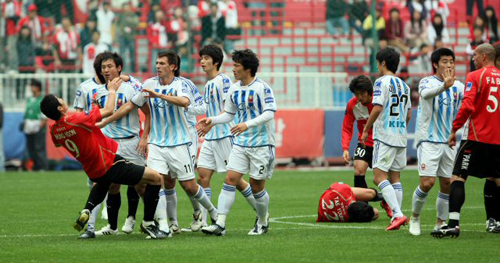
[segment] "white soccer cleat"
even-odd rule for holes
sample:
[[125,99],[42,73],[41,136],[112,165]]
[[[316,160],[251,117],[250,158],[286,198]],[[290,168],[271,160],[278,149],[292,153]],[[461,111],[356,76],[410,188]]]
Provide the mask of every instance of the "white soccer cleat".
[[196,232],[200,230],[203,226],[202,213],[201,211],[197,211],[193,214],[193,217],[192,221],[190,225],[190,228],[192,232]]
[[122,232],[123,232],[127,234],[131,234],[133,232],[135,224],[135,220],[134,217],[130,216],[128,218],[127,216],[125,223],[122,228]]
[[109,235],[118,235],[118,229],[115,230],[111,229],[109,224],[108,224],[100,230],[96,232],[95,233],[96,236]]
[[206,234],[209,235],[224,236],[226,232],[225,229],[225,227],[222,227],[216,224],[214,224],[209,226],[203,227],[202,226],[201,231]]
[[171,233],[174,234],[180,234],[181,232],[181,230],[177,224],[171,224],[169,227]]
[[413,236],[418,236],[421,234],[420,223],[420,218],[418,217],[414,217],[412,216],[409,221],[409,230],[410,234],[415,235]]
[[248,235],[262,235],[268,232],[268,226],[264,226],[257,224],[256,224],[253,229],[249,232],[248,231]]

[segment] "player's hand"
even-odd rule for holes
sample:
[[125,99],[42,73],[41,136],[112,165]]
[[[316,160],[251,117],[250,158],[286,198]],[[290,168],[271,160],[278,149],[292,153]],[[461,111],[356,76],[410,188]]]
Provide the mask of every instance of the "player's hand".
[[453,148],[456,144],[456,132],[454,131],[452,131],[448,140],[448,143],[449,147],[453,149]]
[[444,81],[444,88],[447,89],[454,85],[455,80],[456,82],[456,77],[453,69],[447,69],[443,72],[442,77]]
[[146,156],[148,149],[148,145],[147,136],[142,136],[136,148],[137,152],[142,156]]
[[96,123],[96,126],[100,129],[104,128],[107,124],[103,119],[103,121]]
[[344,160],[347,165],[350,164],[350,157],[349,152],[348,150],[344,150],[343,152],[343,156]]
[[363,149],[365,146],[365,144],[367,140],[368,136],[368,132],[367,130],[363,130],[363,132],[361,138],[361,142]]
[[231,128],[231,133],[235,135],[236,136],[240,135],[242,133],[248,129],[248,127],[245,123],[241,123]]
[[123,81],[127,82],[130,81],[130,77],[127,75],[120,75],[120,77]]
[[203,128],[202,125],[199,125],[197,129],[198,135],[199,137],[203,137],[204,136],[210,131],[213,126],[214,125],[203,125]]
[[112,90],[116,92],[118,88],[119,88],[123,81],[118,77],[114,79],[110,81],[109,81],[107,86],[108,90]]
[[144,96],[147,98],[158,98],[162,95],[160,93],[153,91],[155,90],[148,89],[144,89],[141,91],[148,93],[148,94]]
[[212,122],[211,118],[203,118],[198,121],[199,129],[203,129],[207,126],[209,126],[213,123]]

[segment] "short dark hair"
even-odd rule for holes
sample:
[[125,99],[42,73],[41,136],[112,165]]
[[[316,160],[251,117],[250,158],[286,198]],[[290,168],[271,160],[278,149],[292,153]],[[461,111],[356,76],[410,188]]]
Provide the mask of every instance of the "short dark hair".
[[441,57],[444,56],[451,56],[455,61],[455,56],[454,52],[450,49],[446,48],[438,48],[433,52],[431,56],[431,61],[434,74],[435,72],[436,74],[436,69],[434,66],[434,64],[438,64]]
[[31,86],[37,87],[40,91],[42,89],[42,85],[41,82],[36,79],[32,79],[30,83],[30,87]]
[[373,91],[373,84],[371,80],[367,77],[363,75],[360,75],[351,80],[351,81],[349,85],[349,89],[352,93],[359,92],[366,92],[370,95],[372,95]]
[[349,216],[349,222],[358,222],[360,223],[365,222],[369,222],[373,220],[375,214],[372,206],[365,202],[359,201],[351,203],[348,207],[347,212]]
[[178,63],[180,65],[177,60],[178,56],[176,52],[172,50],[168,50],[166,51],[160,51],[157,56],[157,58],[164,57],[166,57],[168,61],[168,64],[172,65],[176,65],[177,67]]
[[[102,53],[101,59],[99,63],[99,67],[102,67],[102,62],[103,62],[107,60],[113,60],[117,69],[120,65],[123,71],[123,60],[121,56],[118,54],[119,53],[106,51]],[[121,70],[120,69],[119,74],[121,74]]]
[[217,68],[217,70],[220,70],[220,68],[222,65],[223,60],[223,56],[222,49],[215,45],[211,44],[203,47],[199,52],[199,56],[201,57],[204,55],[211,57],[214,65],[217,63],[218,63]]
[[104,53],[99,53],[96,57],[93,64],[94,69],[96,74],[98,78],[101,83],[102,84],[106,83],[106,82],[103,75],[102,76],[102,71],[101,64],[102,58]]
[[234,62],[239,63],[242,65],[245,70],[250,69],[251,73],[252,78],[253,77],[255,76],[259,66],[259,60],[257,56],[253,51],[249,49],[244,49],[246,50],[235,50],[232,55],[232,58]]
[[59,102],[56,96],[52,94],[49,94],[45,95],[40,104],[40,108],[42,113],[49,118],[56,121],[60,119],[62,115],[60,111],[57,108],[60,106],[62,106]]
[[391,48],[388,47],[379,51],[376,56],[377,61],[381,64],[381,63],[385,61],[385,62],[387,69],[394,73],[397,71],[400,60],[400,55],[395,49]]

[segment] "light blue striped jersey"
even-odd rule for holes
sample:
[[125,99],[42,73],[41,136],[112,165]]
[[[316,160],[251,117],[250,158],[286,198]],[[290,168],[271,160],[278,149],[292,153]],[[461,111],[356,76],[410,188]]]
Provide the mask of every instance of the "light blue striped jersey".
[[[431,76],[422,79],[419,84],[420,103],[419,101],[416,129],[416,138],[417,144],[424,142],[446,143],[451,132],[453,121],[459,110],[464,94],[464,84],[456,80],[452,87],[444,91],[444,82],[435,76]],[[423,99],[422,92],[428,92],[436,93],[440,90],[442,90],[437,96],[427,99]]]
[[205,114],[205,105],[203,101],[203,98],[195,84],[190,80],[186,78],[182,77],[179,77],[185,84],[188,88],[191,103],[186,111],[187,118],[188,122],[191,127],[192,128],[196,129],[197,120],[195,116]]
[[[104,135],[112,139],[116,139],[125,138],[133,136],[139,136],[140,131],[141,127],[139,119],[138,109],[135,109],[123,117],[109,124],[102,129]],[[136,94],[141,92],[142,88],[133,86],[127,82],[123,82],[120,86],[116,92],[116,99],[115,112],[122,106],[131,100]],[[105,101],[107,101],[108,95],[107,93]]]
[[108,93],[106,89],[103,84],[98,84],[93,77],[92,79],[88,79],[80,84],[77,90],[76,95],[74,102],[74,109],[81,109],[85,112],[90,112],[92,105],[92,101],[93,95],[97,93],[98,102],[99,108],[103,108],[105,104],[105,97]]
[[[191,143],[191,138],[189,134],[189,123],[188,123],[184,108],[169,103],[159,98],[146,98],[147,93],[141,92],[136,94],[132,101],[135,104],[140,107],[148,102],[151,110],[151,130],[149,136],[149,143],[164,147],[176,146]],[[143,89],[150,89],[162,94],[172,96],[176,96],[190,98],[189,91],[189,87],[180,79],[175,77],[172,82],[166,85],[161,85],[159,77],[154,77],[145,81],[143,84]]]
[[[242,86],[240,81],[232,85],[228,92],[225,104],[225,112],[231,114],[235,114],[235,121],[237,124],[246,122],[259,116],[265,111],[271,111],[275,112],[277,108],[272,89],[270,88],[268,84],[258,78],[254,78],[256,79],[247,86]],[[235,137],[234,144],[243,147],[251,147],[274,146],[275,142],[275,123],[273,119],[261,125],[249,128],[241,134]]]
[[411,107],[410,94],[410,89],[406,83],[396,76],[387,75],[377,79],[374,84],[373,99],[373,105],[379,105],[383,107],[383,109],[373,126],[373,139],[380,141],[390,146],[397,147],[407,147],[407,135],[406,118]]
[[[224,104],[228,93],[232,83],[230,79],[227,75],[220,73],[214,78],[208,81],[205,86],[204,91],[204,101],[206,105],[206,114],[208,118],[220,115],[224,110]],[[230,130],[234,125],[234,121],[232,121],[227,123],[216,125],[206,134],[205,139],[208,140],[216,140],[228,137],[232,137]]]

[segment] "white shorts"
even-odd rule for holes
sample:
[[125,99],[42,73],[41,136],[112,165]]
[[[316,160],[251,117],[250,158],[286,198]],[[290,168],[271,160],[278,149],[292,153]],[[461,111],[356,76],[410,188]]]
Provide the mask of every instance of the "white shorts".
[[140,139],[139,137],[133,137],[135,138],[125,139],[118,139],[114,140],[118,143],[118,147],[117,154],[121,156],[126,160],[131,162],[137,165],[144,166],[146,165],[145,157],[139,154],[137,150],[137,147],[139,143]]
[[198,153],[198,145],[199,147],[198,140],[198,134],[195,127],[189,127],[191,139],[192,142],[189,147],[192,161],[193,164],[196,164]]
[[454,162],[457,152],[457,146],[452,149],[446,144],[435,143],[427,142],[421,142],[417,149],[418,164],[419,176],[428,176],[435,177],[437,176],[445,178],[451,178],[453,172]]
[[255,147],[250,148],[234,145],[230,154],[227,169],[233,171],[243,174],[249,173],[250,177],[256,180],[265,180],[271,178],[274,170],[275,160],[275,147],[271,146]]
[[385,144],[379,141],[374,141],[373,152],[373,156],[372,165],[373,169],[377,168],[385,172],[394,171],[398,172],[404,169],[407,163],[406,148],[393,147]]
[[149,150],[147,162],[148,167],[159,172],[160,174],[167,175],[170,171],[171,178],[176,178],[180,181],[185,181],[190,180],[195,178],[193,170],[194,166],[193,165],[189,148],[188,144],[170,147],[161,147],[153,144],[149,144]]
[[227,137],[222,139],[216,140],[204,141],[201,148],[199,157],[198,162],[198,167],[208,169],[214,171],[218,173],[223,173],[227,171],[226,167],[228,163],[229,158],[233,145],[233,137]]

